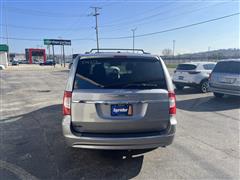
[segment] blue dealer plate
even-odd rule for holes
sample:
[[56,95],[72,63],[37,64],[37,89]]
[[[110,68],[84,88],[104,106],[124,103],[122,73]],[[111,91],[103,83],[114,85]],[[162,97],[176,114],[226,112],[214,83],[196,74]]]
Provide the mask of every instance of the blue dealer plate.
[[133,109],[131,104],[113,104],[115,105],[111,105],[111,116],[132,116],[133,114]]

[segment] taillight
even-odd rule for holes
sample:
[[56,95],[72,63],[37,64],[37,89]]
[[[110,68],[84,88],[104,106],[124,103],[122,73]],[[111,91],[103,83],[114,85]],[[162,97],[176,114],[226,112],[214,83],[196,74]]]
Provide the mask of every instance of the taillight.
[[212,74],[212,72],[211,74],[210,72],[208,80],[209,79],[210,81]]
[[63,115],[71,115],[71,106],[72,92],[68,91],[66,91],[64,92],[63,103]]
[[168,93],[169,101],[169,114],[171,115],[175,115],[176,113],[176,97],[174,92],[170,92]]

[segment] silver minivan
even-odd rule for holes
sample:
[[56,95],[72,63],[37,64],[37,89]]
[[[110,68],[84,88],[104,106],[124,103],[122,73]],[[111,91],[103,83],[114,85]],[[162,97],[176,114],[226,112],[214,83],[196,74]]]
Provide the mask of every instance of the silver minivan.
[[228,95],[233,95],[240,96],[240,59],[232,59],[228,60],[225,60],[219,61],[213,70],[210,76],[209,81],[210,90],[214,93],[215,97],[219,98],[224,96],[225,94]]
[[119,51],[115,53],[99,52],[87,54],[76,58],[70,71],[63,99],[63,113],[64,117],[62,122],[63,134],[69,146],[79,148],[120,150],[127,149],[142,149],[149,148],[164,147],[171,144],[174,138],[175,130],[177,122],[175,117],[176,113],[176,100],[174,90],[170,76],[164,63],[160,57],[144,53],[128,53]]

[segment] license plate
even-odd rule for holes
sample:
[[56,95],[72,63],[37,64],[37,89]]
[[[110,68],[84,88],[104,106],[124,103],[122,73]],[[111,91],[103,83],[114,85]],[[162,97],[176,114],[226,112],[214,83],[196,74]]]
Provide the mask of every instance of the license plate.
[[185,78],[183,76],[179,76],[178,78],[179,80],[183,80]]
[[111,116],[132,116],[133,114],[133,108],[131,104],[113,104],[115,105],[111,105]]

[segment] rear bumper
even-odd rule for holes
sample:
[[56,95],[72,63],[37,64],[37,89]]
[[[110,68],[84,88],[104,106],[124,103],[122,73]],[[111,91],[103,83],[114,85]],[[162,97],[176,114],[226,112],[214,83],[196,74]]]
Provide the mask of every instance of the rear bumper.
[[173,81],[174,86],[175,85],[184,86],[194,87],[198,87],[201,85],[196,83],[190,82],[192,83],[188,82],[190,83],[186,82]]
[[64,136],[68,146],[77,148],[98,149],[120,150],[131,149],[140,149],[153,148],[170,145],[173,141],[174,137],[176,124],[176,120],[175,117],[172,117],[171,122],[171,124],[165,134],[152,135],[132,136],[127,137],[127,136],[123,137],[105,136],[104,135],[100,136],[89,135],[78,133],[73,132],[71,128],[71,123],[70,116],[65,116],[63,119],[62,123],[63,133]]
[[223,88],[219,88],[213,87],[210,86],[210,91],[217,93],[220,93],[230,95],[240,96],[240,91],[236,90],[227,89]]

